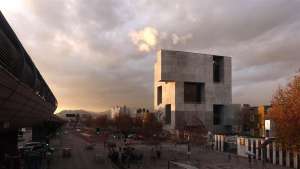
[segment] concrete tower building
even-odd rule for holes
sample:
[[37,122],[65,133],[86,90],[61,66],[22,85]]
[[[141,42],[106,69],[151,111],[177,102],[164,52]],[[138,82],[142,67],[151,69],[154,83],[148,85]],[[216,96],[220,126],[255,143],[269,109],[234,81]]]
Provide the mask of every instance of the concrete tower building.
[[214,131],[214,125],[218,125],[224,116],[224,106],[232,104],[231,63],[231,57],[220,56],[179,51],[161,50],[157,53],[157,55],[155,66],[154,89],[154,109],[161,114],[161,119],[164,121],[166,129],[174,130],[181,129],[186,126],[194,126],[202,123],[209,131]]

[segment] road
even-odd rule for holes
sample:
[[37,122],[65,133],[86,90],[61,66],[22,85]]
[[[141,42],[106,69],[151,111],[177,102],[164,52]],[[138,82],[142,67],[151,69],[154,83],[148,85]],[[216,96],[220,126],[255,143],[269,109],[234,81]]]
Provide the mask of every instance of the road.
[[[104,157],[100,159],[102,159],[106,157],[106,153],[103,147],[103,144],[96,144],[95,149],[93,150],[86,150],[85,146],[89,143],[77,135],[79,134],[74,132],[76,132],[77,131],[73,131],[58,137],[55,139],[51,140],[51,145],[53,145],[56,150],[53,156],[50,166],[51,169],[104,169],[108,169],[112,168],[109,162],[109,161],[102,162],[97,161],[95,155]],[[64,147],[68,147],[72,149],[72,156],[68,158],[63,158],[62,155],[62,150]]]

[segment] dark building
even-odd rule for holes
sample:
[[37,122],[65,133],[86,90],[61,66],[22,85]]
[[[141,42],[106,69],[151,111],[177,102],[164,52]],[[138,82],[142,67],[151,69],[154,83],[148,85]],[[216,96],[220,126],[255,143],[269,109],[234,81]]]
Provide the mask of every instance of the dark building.
[[24,127],[33,127],[33,135],[35,140],[38,136],[45,135],[45,132],[41,126],[50,121],[57,118],[53,118],[53,113],[57,107],[57,101],[50,89],[28,54],[12,29],[0,11],[0,133],[1,137],[0,142],[0,164],[2,159],[3,161],[4,154],[14,155],[17,151],[17,133],[19,128]]

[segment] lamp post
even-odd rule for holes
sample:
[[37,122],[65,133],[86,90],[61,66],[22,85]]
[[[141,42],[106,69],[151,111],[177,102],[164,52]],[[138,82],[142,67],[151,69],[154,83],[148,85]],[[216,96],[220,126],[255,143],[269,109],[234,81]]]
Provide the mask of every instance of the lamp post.
[[188,139],[187,150],[188,160],[190,160],[191,151],[190,138],[190,134],[188,135]]

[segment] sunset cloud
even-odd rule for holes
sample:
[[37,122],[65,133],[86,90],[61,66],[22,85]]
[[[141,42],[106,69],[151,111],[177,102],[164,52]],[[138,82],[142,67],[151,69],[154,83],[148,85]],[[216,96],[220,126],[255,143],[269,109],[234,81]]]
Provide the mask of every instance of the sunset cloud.
[[223,55],[232,57],[233,73],[233,103],[268,104],[273,93],[280,85],[285,84],[300,67],[299,47],[300,41],[300,1],[292,0],[242,0],[218,0],[214,1],[208,0],[201,1],[197,0],[184,1],[180,0],[167,0],[161,1],[145,0],[141,1],[125,0],[61,0],[10,0],[0,2],[0,8],[54,93],[58,100],[59,108],[86,109],[94,111],[102,111],[116,105],[126,105],[134,107],[146,107],[151,109],[153,104],[153,69],[156,51],[161,48]]

